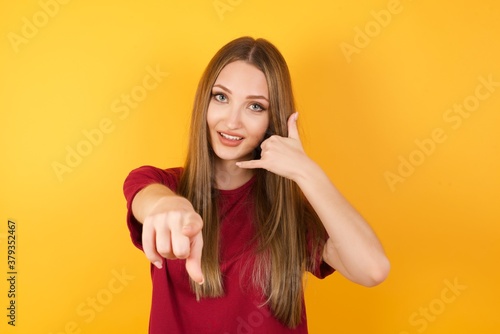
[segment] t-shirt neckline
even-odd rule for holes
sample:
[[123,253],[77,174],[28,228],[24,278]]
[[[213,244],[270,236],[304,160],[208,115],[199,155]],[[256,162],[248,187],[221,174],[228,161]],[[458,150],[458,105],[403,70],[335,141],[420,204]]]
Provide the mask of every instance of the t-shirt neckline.
[[240,186],[236,188],[227,190],[222,189],[218,189],[216,190],[220,192],[220,194],[227,195],[234,195],[244,191],[251,187],[255,181],[257,176],[255,175],[253,175],[247,182]]

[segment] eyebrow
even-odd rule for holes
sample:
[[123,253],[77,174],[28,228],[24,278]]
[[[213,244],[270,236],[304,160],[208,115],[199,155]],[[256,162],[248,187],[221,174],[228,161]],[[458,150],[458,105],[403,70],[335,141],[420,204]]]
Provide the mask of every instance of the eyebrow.
[[[246,99],[262,99],[267,101],[268,102],[269,102],[268,98],[264,97],[266,96],[258,95],[250,95],[246,97],[248,98]],[[228,88],[220,84],[216,84],[212,87],[218,87],[224,90],[230,94],[232,94],[232,91]]]

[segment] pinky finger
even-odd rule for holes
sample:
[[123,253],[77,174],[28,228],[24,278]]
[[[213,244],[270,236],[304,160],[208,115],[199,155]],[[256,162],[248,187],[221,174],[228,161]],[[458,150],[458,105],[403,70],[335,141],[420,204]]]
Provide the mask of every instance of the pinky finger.
[[261,160],[252,160],[248,161],[236,162],[236,165],[241,168],[248,169],[263,168]]

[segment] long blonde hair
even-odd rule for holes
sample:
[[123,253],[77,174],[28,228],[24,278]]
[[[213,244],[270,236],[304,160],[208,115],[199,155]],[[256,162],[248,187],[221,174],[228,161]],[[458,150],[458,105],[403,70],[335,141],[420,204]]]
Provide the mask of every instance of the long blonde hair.
[[[191,284],[196,293],[202,297],[219,297],[224,295],[223,283],[219,261],[219,228],[220,224],[217,212],[217,190],[215,184],[214,154],[210,146],[207,124],[207,112],[212,92],[212,88],[221,70],[229,63],[241,60],[253,65],[264,73],[267,81],[269,94],[269,124],[268,133],[286,137],[288,134],[287,121],[291,114],[296,111],[288,67],[283,57],[276,47],[266,40],[242,37],[228,43],[217,52],[208,65],[199,83],[195,98],[191,121],[191,132],[187,158],[179,185],[179,194],[186,197],[201,216],[204,222],[203,233],[204,244],[202,258],[202,269],[206,282],[201,286]],[[299,188],[293,181],[264,170],[256,170],[256,180],[253,190],[255,209],[257,252],[256,261],[253,270],[254,283],[264,294],[275,317],[289,327],[294,328],[301,322],[302,308],[303,284],[302,280],[305,270],[315,270],[313,259],[323,247],[325,231],[318,217],[305,199]]]

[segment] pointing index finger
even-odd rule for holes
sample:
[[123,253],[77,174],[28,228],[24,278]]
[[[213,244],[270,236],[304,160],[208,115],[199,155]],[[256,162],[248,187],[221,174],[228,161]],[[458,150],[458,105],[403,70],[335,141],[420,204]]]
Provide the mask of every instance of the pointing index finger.
[[195,236],[191,242],[191,250],[190,254],[187,258],[185,263],[187,271],[192,280],[199,284],[204,284],[204,278],[203,273],[201,267],[201,263],[203,243],[203,239],[200,231],[198,235]]

